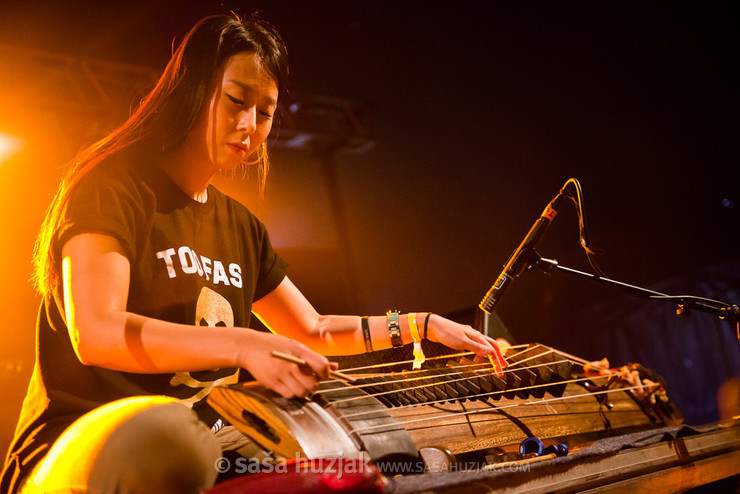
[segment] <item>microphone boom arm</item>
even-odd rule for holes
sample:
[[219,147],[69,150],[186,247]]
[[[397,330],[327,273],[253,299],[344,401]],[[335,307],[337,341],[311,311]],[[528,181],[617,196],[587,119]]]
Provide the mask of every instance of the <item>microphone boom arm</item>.
[[597,275],[562,266],[555,260],[543,258],[535,253],[535,257],[528,266],[539,269],[547,273],[558,271],[574,276],[618,288],[628,293],[639,297],[657,300],[662,300],[677,303],[677,315],[688,315],[690,310],[695,310],[714,315],[721,319],[740,323],[740,307],[719,301],[690,295],[670,295],[628,284]]

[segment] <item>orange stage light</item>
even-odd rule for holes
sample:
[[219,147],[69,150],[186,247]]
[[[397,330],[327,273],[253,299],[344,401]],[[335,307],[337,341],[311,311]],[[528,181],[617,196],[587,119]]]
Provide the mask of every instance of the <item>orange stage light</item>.
[[8,133],[0,131],[0,165],[1,165],[22,151],[25,146],[24,140],[18,137]]

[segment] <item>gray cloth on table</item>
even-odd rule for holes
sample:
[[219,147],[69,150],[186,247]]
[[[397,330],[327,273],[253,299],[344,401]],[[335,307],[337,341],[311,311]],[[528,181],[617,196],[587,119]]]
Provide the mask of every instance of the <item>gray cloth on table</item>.
[[[643,447],[660,442],[712,431],[717,429],[717,425],[692,426],[684,425],[666,427],[600,439],[586,447],[577,450],[567,455],[528,464],[528,473],[532,475],[539,470],[556,466],[566,469],[568,464],[575,465],[586,459],[617,454],[620,450]],[[439,489],[448,489],[456,486],[473,482],[485,482],[489,484],[504,480],[511,476],[521,476],[521,472],[505,470],[479,471],[472,470],[443,473],[434,473],[419,475],[410,475],[390,478],[386,493],[391,494],[404,494]]]

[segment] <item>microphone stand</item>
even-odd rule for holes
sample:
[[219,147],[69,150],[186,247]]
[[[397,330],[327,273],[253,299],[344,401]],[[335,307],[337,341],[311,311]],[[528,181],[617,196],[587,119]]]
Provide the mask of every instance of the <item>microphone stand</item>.
[[682,316],[688,316],[691,310],[703,312],[716,316],[721,319],[735,322],[740,324],[740,306],[723,302],[689,295],[674,296],[613,280],[608,278],[562,266],[555,260],[543,258],[537,253],[533,251],[529,269],[539,269],[547,273],[560,272],[580,278],[593,281],[618,288],[630,294],[644,298],[673,302],[677,304],[676,314]]
[[[606,278],[605,276],[584,272],[559,265],[556,260],[543,258],[535,250],[536,244],[556,215],[559,203],[565,196],[573,199],[578,209],[581,231],[581,243],[589,255],[594,252],[586,246],[585,235],[585,224],[581,207],[581,198],[580,185],[576,179],[570,178],[558,194],[543,212],[523,241],[510,257],[499,277],[476,309],[474,327],[483,334],[490,335],[494,330],[495,322],[491,317],[496,305],[502,294],[512,280],[526,270],[539,269],[547,273],[558,271],[574,276],[618,288],[626,292],[643,298],[673,302],[677,304],[676,314],[680,316],[688,316],[693,309],[716,316],[721,319],[737,323],[739,342],[740,340],[740,306],[719,301],[690,295],[673,296]],[[565,193],[566,189],[571,184],[575,184],[576,196]],[[600,272],[593,262],[594,271]]]

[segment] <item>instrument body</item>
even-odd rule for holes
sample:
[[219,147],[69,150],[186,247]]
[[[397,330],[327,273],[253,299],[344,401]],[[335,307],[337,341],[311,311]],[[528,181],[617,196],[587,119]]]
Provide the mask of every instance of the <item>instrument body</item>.
[[489,365],[474,362],[469,354],[428,358],[426,370],[409,372],[374,373],[364,369],[352,374],[358,379],[351,384],[339,381],[324,381],[312,400],[286,399],[256,383],[216,388],[208,401],[233,424],[278,459],[315,458],[365,458],[374,462],[402,461],[409,462],[420,461],[419,452],[432,449],[446,452],[452,460],[456,456],[474,458],[481,463],[495,454],[514,450],[526,438],[535,436],[543,440],[563,442],[572,450],[581,442],[604,436],[681,422],[681,415],[666,398],[655,399],[657,394],[618,382],[613,372],[586,376],[587,362],[545,346],[536,344],[511,348],[505,353],[509,366],[503,371],[492,370]]

